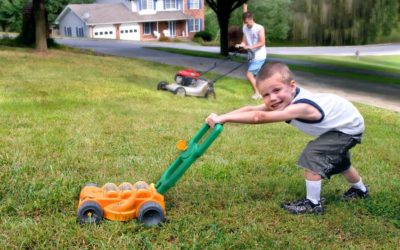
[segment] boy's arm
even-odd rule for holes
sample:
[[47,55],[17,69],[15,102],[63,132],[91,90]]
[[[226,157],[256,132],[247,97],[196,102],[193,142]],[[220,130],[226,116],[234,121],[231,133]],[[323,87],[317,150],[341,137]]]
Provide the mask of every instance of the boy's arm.
[[262,105],[252,106],[245,106],[241,108],[234,110],[226,114],[231,114],[244,112],[255,111],[266,111],[266,108],[264,104],[260,104]]
[[255,44],[253,46],[249,46],[248,49],[254,50],[262,47],[265,46],[265,34],[264,27],[262,27],[259,32],[259,41]]
[[319,120],[321,117],[321,113],[316,109],[308,104],[300,103],[296,104],[290,105],[283,110],[275,111],[269,111],[255,110],[240,112],[232,112],[225,114],[219,116],[215,114],[211,114],[206,120],[207,124],[213,127],[218,123],[223,124],[228,122],[235,123],[256,124],[277,122],[286,121],[294,119],[299,118],[312,121],[315,120]]
[[[259,111],[266,111],[266,108],[264,104],[260,104],[262,105],[252,106],[245,106],[241,108],[237,109],[225,114],[227,116],[235,115],[245,113]],[[215,122],[214,119],[217,119],[218,115],[214,113],[211,113],[206,119],[206,123],[211,127],[213,128],[217,122],[218,123],[222,124],[226,122],[219,122],[221,121]]]
[[239,46],[244,48],[245,47],[247,46],[247,41],[245,36],[243,33],[242,40],[242,41],[239,45]]

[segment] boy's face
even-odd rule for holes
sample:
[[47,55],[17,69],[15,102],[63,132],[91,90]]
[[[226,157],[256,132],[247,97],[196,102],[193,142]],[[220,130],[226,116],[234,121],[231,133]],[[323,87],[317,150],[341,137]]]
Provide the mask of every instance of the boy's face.
[[253,27],[254,23],[254,22],[253,18],[245,18],[247,19],[243,19],[245,20],[243,21],[246,26],[250,29]]
[[282,110],[286,108],[292,101],[295,95],[296,87],[296,83],[293,79],[290,83],[284,83],[282,77],[281,73],[276,73],[259,84],[258,89],[263,98],[265,104],[267,109],[271,111]]

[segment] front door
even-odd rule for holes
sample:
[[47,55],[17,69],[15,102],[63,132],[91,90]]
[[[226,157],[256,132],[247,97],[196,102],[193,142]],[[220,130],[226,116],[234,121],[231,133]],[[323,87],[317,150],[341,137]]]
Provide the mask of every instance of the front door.
[[170,38],[171,37],[175,37],[176,35],[176,21],[169,21],[168,23],[169,29]]

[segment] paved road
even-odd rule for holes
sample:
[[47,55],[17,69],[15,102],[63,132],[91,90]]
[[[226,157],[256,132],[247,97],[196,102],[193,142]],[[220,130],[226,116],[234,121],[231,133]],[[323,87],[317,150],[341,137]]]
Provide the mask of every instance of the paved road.
[[[320,55],[343,56],[355,56],[356,51],[358,51],[360,56],[371,55],[400,55],[400,43],[393,43],[389,44],[368,45],[348,46],[326,46],[304,47],[267,47],[267,53],[271,54],[292,55]],[[92,44],[95,42],[100,42],[108,47],[126,47],[126,46],[134,48],[141,47],[166,47],[184,49],[219,53],[220,49],[219,47],[211,46],[200,46],[192,44],[182,43],[152,42],[144,42],[113,40],[90,40],[67,38],[58,38],[57,41],[64,44],[76,45],[80,44],[80,46],[97,46]]]
[[[90,49],[96,52],[111,55],[136,58],[185,67],[189,67],[204,71],[216,62],[220,62],[220,60],[214,59],[194,57],[143,48],[145,47],[158,46],[172,47],[193,50],[219,51],[214,47],[204,47],[178,43],[146,43],[127,41],[104,40],[72,39],[62,38],[64,39],[57,39],[58,43],[73,47]],[[400,87],[396,85],[388,85],[374,84],[352,80],[323,76],[319,76],[308,73],[300,72],[295,72],[297,80],[303,87],[322,92],[332,92],[344,96],[350,100],[388,109],[400,112]],[[342,53],[338,51],[334,54],[343,53],[350,48],[362,48],[369,51],[368,53],[377,53],[377,46],[349,46],[345,47],[334,47]],[[212,71],[222,74],[237,66],[236,62],[227,61]],[[400,54],[400,44],[395,45],[381,45],[380,50],[385,53]],[[239,78],[244,78],[244,73],[246,69],[245,65],[229,75]],[[288,48],[295,53],[302,50],[303,48]],[[281,49],[281,53],[287,53],[287,48],[273,48],[277,50]],[[318,46],[314,53],[318,51],[322,52],[323,49]],[[329,47],[324,49],[331,50],[333,47]]]

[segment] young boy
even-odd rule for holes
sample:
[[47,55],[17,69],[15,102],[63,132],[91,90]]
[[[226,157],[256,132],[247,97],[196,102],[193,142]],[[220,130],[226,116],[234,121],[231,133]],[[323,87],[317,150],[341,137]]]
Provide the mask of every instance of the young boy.
[[356,108],[348,101],[338,96],[330,94],[320,94],[312,93],[298,87],[296,81],[292,79],[292,74],[287,65],[280,63],[270,63],[261,69],[256,81],[258,89],[263,98],[264,104],[257,106],[247,106],[222,115],[210,114],[205,121],[212,127],[218,123],[223,124],[228,122],[253,124],[279,122],[286,122],[304,132],[317,138],[307,144],[299,159],[297,164],[304,169],[307,197],[302,199],[281,205],[284,209],[293,214],[308,213],[323,213],[324,209],[321,203],[320,195],[322,178],[330,179],[332,175],[341,173],[350,184],[350,189],[344,193],[344,199],[361,198],[368,198],[368,190],[355,168],[351,166],[349,149],[361,142],[361,138],[364,131],[364,122],[363,118]]

